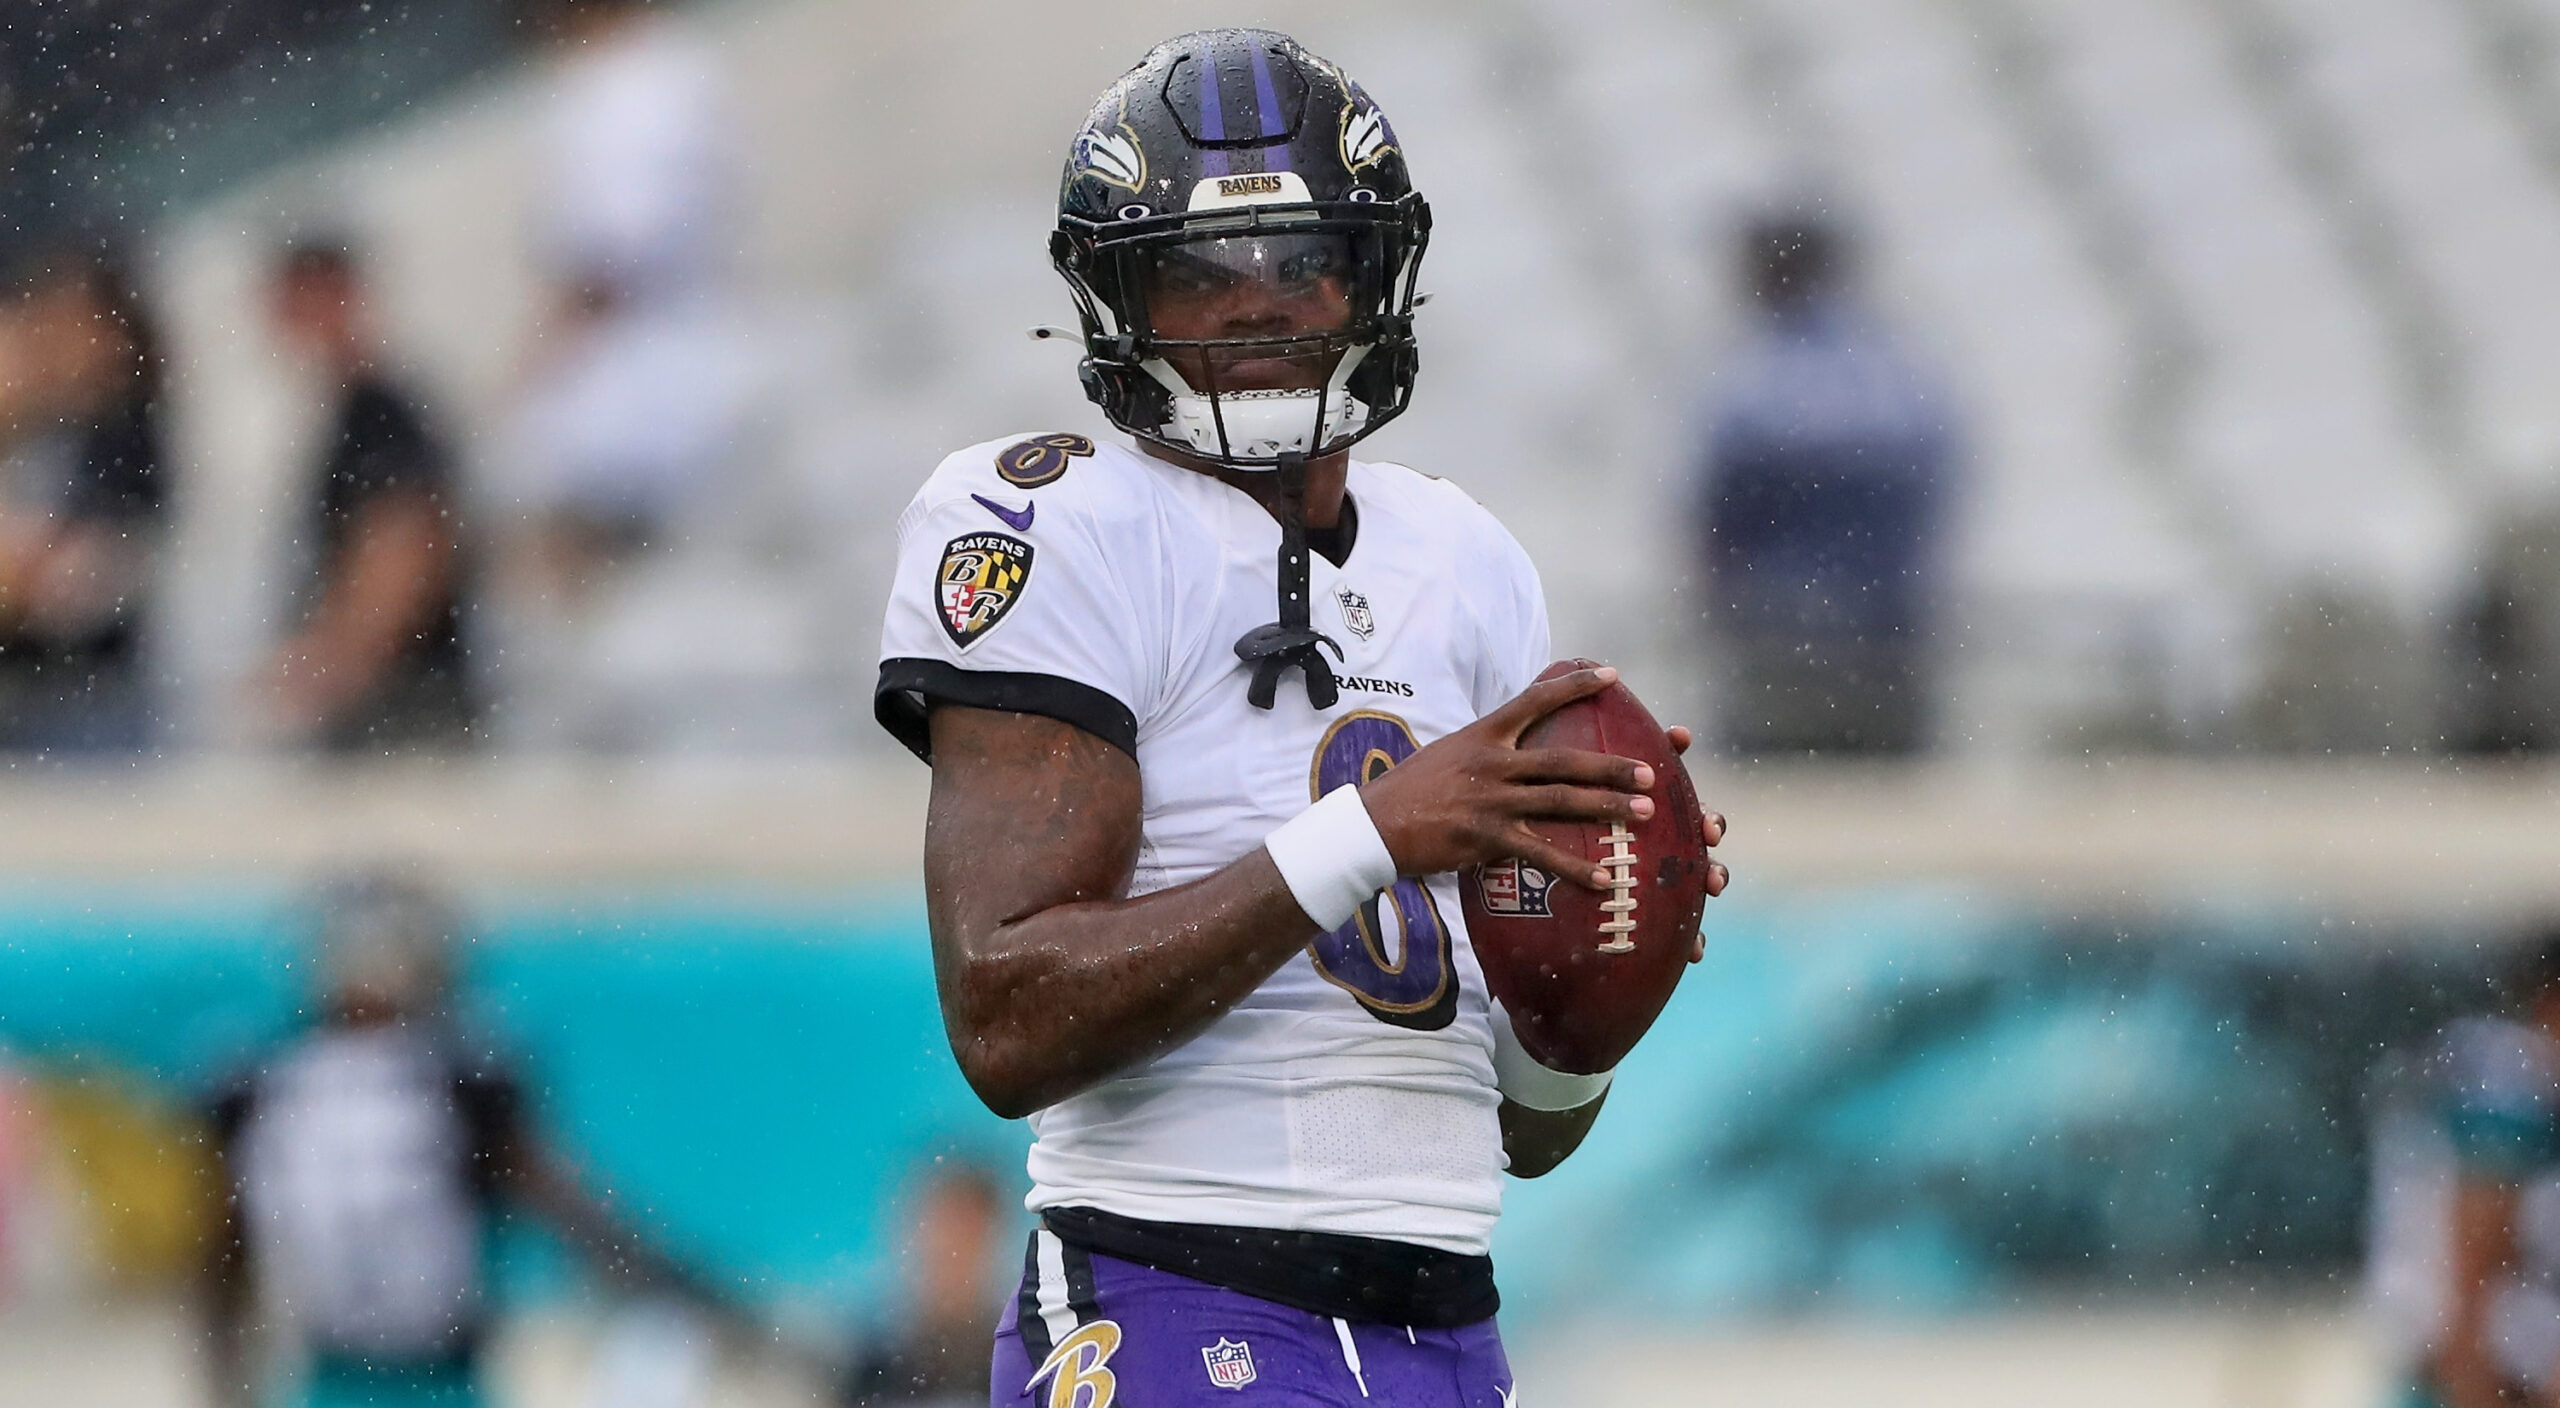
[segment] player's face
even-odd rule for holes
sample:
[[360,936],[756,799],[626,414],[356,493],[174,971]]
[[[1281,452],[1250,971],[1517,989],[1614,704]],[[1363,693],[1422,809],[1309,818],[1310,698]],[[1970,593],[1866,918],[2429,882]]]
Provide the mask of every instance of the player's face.
[[[1347,329],[1353,315],[1354,258],[1350,236],[1321,233],[1237,236],[1193,241],[1151,252],[1141,263],[1142,293],[1156,336],[1177,341],[1314,339]],[[1198,390],[1305,390],[1321,386],[1341,354],[1338,349],[1307,348],[1168,349],[1168,358],[1188,383]]]

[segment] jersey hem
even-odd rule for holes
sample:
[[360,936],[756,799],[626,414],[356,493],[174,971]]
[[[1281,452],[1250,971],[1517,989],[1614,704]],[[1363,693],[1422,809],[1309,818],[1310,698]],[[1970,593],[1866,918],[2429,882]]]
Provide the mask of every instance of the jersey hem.
[[928,765],[932,762],[928,719],[933,701],[1054,718],[1086,731],[1136,758],[1137,724],[1133,710],[1104,691],[1076,681],[1042,673],[970,670],[926,657],[898,657],[882,661],[874,698],[875,719],[894,737]]

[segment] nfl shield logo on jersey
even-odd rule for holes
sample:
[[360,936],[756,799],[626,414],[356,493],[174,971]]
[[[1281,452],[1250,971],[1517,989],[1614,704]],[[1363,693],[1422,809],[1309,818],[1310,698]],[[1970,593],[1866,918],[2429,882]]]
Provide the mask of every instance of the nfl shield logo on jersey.
[[1355,636],[1364,641],[1371,638],[1375,629],[1375,618],[1371,607],[1364,595],[1345,585],[1337,585],[1334,593],[1346,626]]
[[1239,1341],[1229,1341],[1222,1336],[1216,1345],[1201,1350],[1210,1380],[1214,1386],[1227,1389],[1241,1389],[1254,1382],[1257,1376],[1248,1343]]
[[1031,572],[1034,551],[1030,544],[1007,534],[990,532],[964,535],[948,542],[937,573],[941,624],[954,644],[965,650],[995,627],[1016,604]]

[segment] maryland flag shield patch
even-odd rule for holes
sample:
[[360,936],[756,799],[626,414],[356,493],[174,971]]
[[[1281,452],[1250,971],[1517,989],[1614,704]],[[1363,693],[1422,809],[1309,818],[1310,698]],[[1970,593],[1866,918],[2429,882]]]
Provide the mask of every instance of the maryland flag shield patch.
[[950,541],[943,552],[937,576],[941,625],[955,645],[965,651],[1001,622],[1019,600],[1030,575],[1035,551],[1030,544],[1009,534],[986,532],[965,535]]

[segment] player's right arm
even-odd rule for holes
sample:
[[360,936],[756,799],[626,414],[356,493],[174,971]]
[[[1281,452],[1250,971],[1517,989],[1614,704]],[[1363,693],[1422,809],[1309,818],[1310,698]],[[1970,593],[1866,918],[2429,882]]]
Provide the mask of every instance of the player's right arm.
[[[1250,993],[1318,934],[1268,850],[1260,847],[1201,880],[1129,899],[1142,815],[1139,768],[1131,754],[1072,724],[1040,715],[942,704],[930,714],[934,777],[926,841],[927,894],[939,990],[952,1049],[972,1087],[997,1114],[1019,1118],[1179,1045]],[[1651,814],[1651,770],[1629,760],[1584,751],[1519,749],[1518,736],[1535,719],[1614,680],[1609,671],[1583,671],[1539,684],[1477,723],[1428,745],[1360,790],[1361,799],[1400,875],[1431,874],[1514,855],[1590,884],[1607,878],[1584,861],[1540,841],[1527,825],[1536,819],[1633,820]]]

